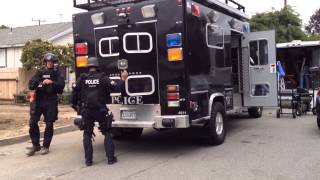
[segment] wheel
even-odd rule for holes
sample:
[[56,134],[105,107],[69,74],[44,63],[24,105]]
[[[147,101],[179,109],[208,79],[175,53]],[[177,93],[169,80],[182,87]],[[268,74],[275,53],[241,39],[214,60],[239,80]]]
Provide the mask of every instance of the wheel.
[[141,137],[143,130],[143,128],[112,128],[112,132],[114,139],[118,140],[135,139],[139,139],[137,138]]
[[320,129],[320,118],[318,116],[317,120],[317,124],[319,129]]
[[312,111],[313,115],[317,115],[317,113],[316,108],[312,108]]
[[295,108],[292,113],[294,119],[296,119],[297,114],[297,110]]
[[223,143],[225,139],[226,135],[225,122],[226,124],[226,115],[225,108],[222,103],[218,102],[215,102],[212,106],[211,117],[208,123],[206,129],[207,127],[208,135],[207,140],[210,145],[219,145]]
[[248,112],[250,117],[253,118],[260,118],[262,115],[263,111],[263,107],[250,107],[252,108],[248,108]]
[[276,117],[279,118],[280,118],[281,115],[280,110],[279,108],[276,113]]
[[302,116],[303,110],[302,104],[301,106],[300,103],[297,107],[296,112],[296,116],[300,116],[298,117]]

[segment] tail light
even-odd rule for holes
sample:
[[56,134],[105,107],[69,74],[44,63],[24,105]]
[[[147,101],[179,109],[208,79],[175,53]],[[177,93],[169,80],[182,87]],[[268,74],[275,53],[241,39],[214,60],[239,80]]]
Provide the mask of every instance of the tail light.
[[318,89],[317,96],[320,96],[320,86]]
[[182,4],[182,0],[177,0],[177,4],[178,6],[182,6],[183,2]]
[[168,107],[180,107],[180,101],[168,101]]
[[88,53],[88,44],[86,43],[76,43],[75,48],[76,55],[87,55]]
[[177,61],[182,61],[183,59],[183,52],[182,48],[171,48],[173,49],[168,49],[168,61],[172,62]]
[[167,92],[168,107],[180,107],[180,100],[179,85],[168,85],[167,87],[167,91],[168,93]]
[[167,87],[167,91],[170,92],[178,92],[179,90],[179,85],[168,85]]
[[87,67],[88,61],[88,56],[80,56],[76,58],[76,65],[78,68],[82,68]]
[[179,93],[168,93],[167,95],[167,99],[170,100],[179,100],[180,98],[180,97]]

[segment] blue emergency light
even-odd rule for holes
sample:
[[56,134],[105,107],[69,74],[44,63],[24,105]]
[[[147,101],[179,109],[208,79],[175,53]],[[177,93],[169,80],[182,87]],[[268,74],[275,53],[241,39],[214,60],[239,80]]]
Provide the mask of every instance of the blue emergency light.
[[181,33],[178,33],[174,34],[168,34],[167,37],[167,46],[170,47],[177,47],[182,45]]

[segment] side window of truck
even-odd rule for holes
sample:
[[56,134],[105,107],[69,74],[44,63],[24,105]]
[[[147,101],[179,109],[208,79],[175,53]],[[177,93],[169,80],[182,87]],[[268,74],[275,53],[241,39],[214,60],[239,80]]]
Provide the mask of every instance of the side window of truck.
[[208,23],[206,26],[206,36],[207,46],[210,48],[220,49],[224,49],[224,29],[222,27],[212,24]]
[[126,53],[131,54],[146,53],[150,53],[153,49],[153,41],[152,36],[150,33],[144,32],[139,32],[135,33],[128,33],[124,35],[123,40],[123,48]]
[[252,66],[267,65],[268,63],[268,41],[264,39],[265,40],[261,40],[251,41],[249,45],[250,47],[250,65]]
[[99,53],[101,57],[110,57],[119,56],[119,37],[109,37],[105,38],[102,38],[99,42]]

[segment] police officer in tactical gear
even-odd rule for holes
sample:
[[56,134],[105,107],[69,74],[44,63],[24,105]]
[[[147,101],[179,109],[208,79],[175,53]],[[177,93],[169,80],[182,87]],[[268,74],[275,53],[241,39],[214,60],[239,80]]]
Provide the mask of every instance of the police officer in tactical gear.
[[128,75],[127,71],[125,70],[121,72],[121,81],[117,82],[112,81],[103,73],[99,71],[99,66],[98,59],[94,57],[88,58],[88,68],[89,72],[86,74],[82,74],[77,81],[72,94],[72,105],[75,110],[81,113],[83,120],[83,143],[85,155],[85,162],[88,167],[92,165],[93,154],[92,139],[94,135],[94,123],[96,120],[99,124],[99,128],[102,133],[105,137],[104,142],[105,149],[108,160],[108,164],[113,164],[117,162],[117,159],[114,154],[114,145],[113,140],[111,135],[112,117],[110,117],[108,110],[106,106],[107,100],[110,96],[110,91],[115,90],[123,92],[124,90],[124,81],[127,79]]
[[[58,119],[58,98],[57,94],[62,94],[63,90],[65,86],[65,82],[63,77],[57,68],[58,64],[58,60],[57,56],[52,53],[47,53],[44,57],[45,68],[39,71],[33,76],[29,82],[29,88],[31,91],[35,91],[35,101],[33,106],[31,106],[30,113],[29,134],[33,145],[27,153],[27,156],[33,156],[36,152],[41,150],[42,155],[49,153],[49,149],[52,139],[54,131],[53,123]],[[43,145],[40,149],[40,133],[38,123],[40,119],[41,115],[43,115],[46,126],[45,128]]]

